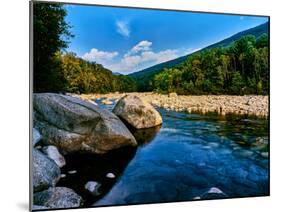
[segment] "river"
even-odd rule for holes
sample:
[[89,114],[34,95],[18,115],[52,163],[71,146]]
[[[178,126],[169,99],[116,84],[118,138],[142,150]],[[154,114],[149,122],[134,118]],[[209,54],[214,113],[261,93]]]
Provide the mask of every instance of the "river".
[[[170,111],[157,107],[163,118],[163,123],[161,127],[138,131],[132,131],[139,144],[138,148],[124,148],[102,155],[72,155],[66,156],[67,165],[61,171],[67,175],[59,181],[58,186],[65,186],[73,189],[84,198],[84,207],[95,206],[131,204],[180,201],[214,198],[231,198],[269,195],[269,164],[268,160],[269,140],[268,134],[269,132],[268,119],[258,119],[244,116],[220,116],[213,114],[204,115]],[[92,197],[83,187],[89,181],[101,182],[100,195]],[[97,101],[101,107],[112,111],[113,105],[104,105]],[[116,178],[107,178],[106,173],[113,173]],[[77,170],[76,174],[67,174],[72,170]],[[207,194],[210,189],[217,194]]]

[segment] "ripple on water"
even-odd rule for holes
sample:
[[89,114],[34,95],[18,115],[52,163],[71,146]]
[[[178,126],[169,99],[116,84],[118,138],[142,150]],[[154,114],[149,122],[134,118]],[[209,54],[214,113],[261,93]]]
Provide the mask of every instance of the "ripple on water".
[[[163,119],[163,124],[160,130],[153,136],[148,136],[150,139],[148,144],[139,146],[134,156],[124,164],[128,164],[124,171],[117,174],[116,182],[104,197],[95,204],[102,205],[155,202],[188,200],[192,200],[194,197],[199,196],[213,187],[217,187],[229,197],[255,196],[268,195],[268,159],[261,156],[258,147],[260,142],[264,145],[263,150],[267,148],[266,138],[268,140],[268,122],[261,120],[255,121],[243,120],[236,118],[233,120],[226,118],[222,120],[215,116],[206,116],[195,114],[181,113],[159,109]],[[257,140],[256,146],[246,146]],[[104,108],[112,109],[112,105],[103,105]],[[96,171],[93,167],[93,172]]]

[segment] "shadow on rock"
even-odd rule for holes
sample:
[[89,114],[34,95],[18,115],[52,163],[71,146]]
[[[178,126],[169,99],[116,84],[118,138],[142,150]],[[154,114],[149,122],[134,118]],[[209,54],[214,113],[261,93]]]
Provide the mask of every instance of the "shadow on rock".
[[151,142],[155,137],[160,130],[161,129],[161,125],[158,125],[158,126],[150,128],[144,129],[129,129],[134,136],[137,141],[138,145],[142,146],[147,144]]
[[[62,186],[70,188],[74,190],[77,194],[81,195],[84,201],[84,207],[88,207],[101,198],[113,187],[116,182],[118,178],[123,172],[131,160],[134,156],[136,152],[136,148],[132,147],[125,147],[120,149],[111,151],[108,153],[102,155],[92,154],[71,154],[65,156],[66,162],[66,166],[62,168],[62,174],[63,176],[58,183],[57,186]],[[85,185],[90,181],[100,183],[99,192],[98,190],[99,195],[94,195],[85,189]]]

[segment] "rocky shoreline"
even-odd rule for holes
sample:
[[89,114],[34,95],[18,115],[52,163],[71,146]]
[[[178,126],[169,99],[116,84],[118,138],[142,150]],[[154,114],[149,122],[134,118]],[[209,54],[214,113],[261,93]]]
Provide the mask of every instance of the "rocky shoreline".
[[[175,92],[168,95],[163,95],[152,93],[121,93],[79,95],[71,94],[66,95],[50,93],[33,94],[33,103],[34,107],[33,116],[32,146],[33,166],[33,209],[68,208],[83,207],[84,203],[84,199],[72,189],[59,184],[61,179],[77,174],[77,170],[66,170],[62,168],[69,164],[65,157],[75,153],[82,154],[101,155],[126,147],[136,148],[136,146],[141,145],[142,138],[154,136],[161,126],[163,121],[161,115],[153,106],[165,108],[169,110],[206,113],[209,112],[216,112],[222,115],[232,113],[241,115],[246,114],[253,115],[264,118],[268,116],[268,96],[178,96]],[[101,182],[105,179],[114,179],[119,176],[115,172],[109,169],[104,172],[101,180],[97,181],[93,179],[85,180],[84,189],[87,194],[97,197],[101,195],[100,190],[104,186]],[[112,112],[108,110],[103,109],[97,105],[96,101],[106,104],[114,106]],[[261,142],[258,146],[266,145]],[[265,158],[269,155],[261,155]],[[152,128],[154,133],[149,132]]]
[[[58,182],[67,175],[73,175],[77,173],[77,170],[70,170],[66,173],[61,171],[66,164],[65,156],[75,153],[80,154],[91,154],[101,155],[122,147],[136,147],[138,144],[137,140],[128,128],[141,129],[146,129],[158,126],[162,124],[162,118],[158,112],[153,106],[136,96],[125,96],[119,99],[112,113],[97,106],[94,101],[86,100],[72,96],[52,93],[39,93],[33,95],[33,110],[32,150],[33,166],[32,171],[33,177],[32,181],[33,185],[33,209],[60,208],[73,208],[83,206],[84,202],[83,198],[73,190],[69,188],[57,186]],[[94,196],[98,196],[101,194],[99,190],[102,184],[92,180],[84,183],[85,191]],[[103,178],[114,179],[116,176],[109,169]],[[103,104],[112,104],[109,101]]]
[[75,96],[87,101],[94,101],[99,99],[103,99],[102,103],[107,104],[112,104],[117,101],[125,95],[129,94],[137,96],[146,101],[154,106],[164,108],[168,110],[172,110],[181,112],[198,113],[207,114],[205,113],[213,112],[217,113],[223,116],[228,114],[241,115],[248,115],[255,116],[261,118],[268,118],[269,113],[269,109],[268,104],[269,100],[268,96],[254,95],[237,96],[225,95],[206,95],[194,96],[178,95],[175,93],[171,93],[167,95],[149,92],[143,93],[120,93],[98,94],[83,94],[79,95],[73,94],[69,94],[67,95]]

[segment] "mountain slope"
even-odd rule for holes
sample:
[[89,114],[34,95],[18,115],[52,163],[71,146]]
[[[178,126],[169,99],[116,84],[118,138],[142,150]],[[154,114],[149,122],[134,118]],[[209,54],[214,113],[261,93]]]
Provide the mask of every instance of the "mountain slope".
[[[129,74],[136,82],[138,86],[139,91],[144,91],[149,90],[149,82],[152,77],[162,71],[163,68],[168,68],[173,67],[185,61],[186,59],[189,55],[186,55],[163,63],[158,64],[140,71]],[[253,35],[256,37],[258,37],[265,33],[268,33],[268,22],[265,23],[257,26],[241,32],[237,33],[232,36],[214,44],[208,46],[198,51],[199,52],[207,49],[219,47],[225,47],[229,45],[233,42],[237,40],[246,35]],[[197,52],[192,53],[193,54]],[[145,89],[142,88],[147,88]]]

